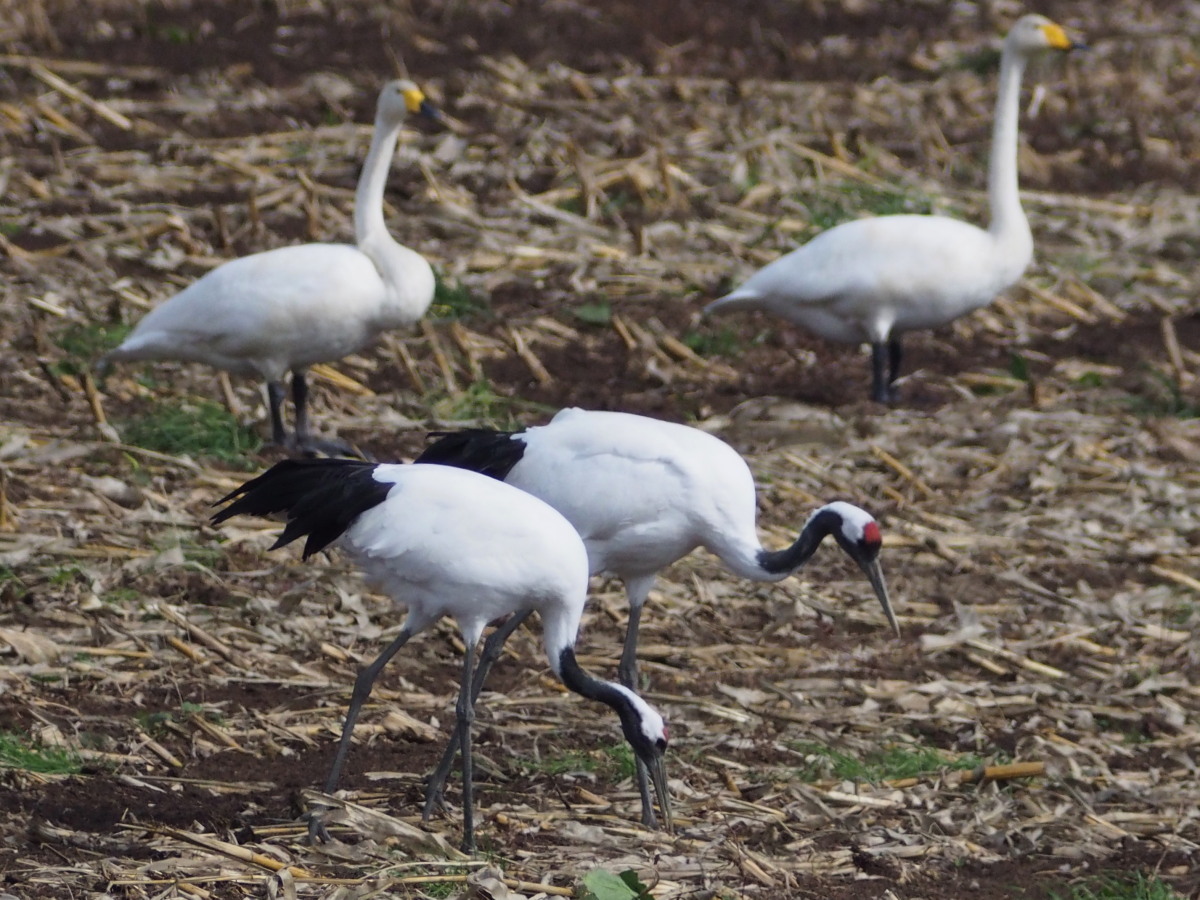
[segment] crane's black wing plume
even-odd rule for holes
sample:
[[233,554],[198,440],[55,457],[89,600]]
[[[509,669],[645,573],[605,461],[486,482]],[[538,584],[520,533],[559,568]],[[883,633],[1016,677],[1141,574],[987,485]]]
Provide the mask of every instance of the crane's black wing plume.
[[213,516],[212,524],[218,524],[236,515],[270,516],[281,512],[286,515],[286,527],[271,549],[277,549],[307,534],[303,557],[307,558],[332,543],[364,512],[384,501],[394,485],[373,479],[377,464],[345,459],[287,459],[278,463],[261,475],[245,483],[217,502],[232,502]]
[[526,443],[516,437],[523,432],[505,432],[486,429],[467,429],[454,432],[432,432],[429,437],[438,439],[431,444],[415,459],[413,463],[432,463],[467,469],[503,481],[524,455]]

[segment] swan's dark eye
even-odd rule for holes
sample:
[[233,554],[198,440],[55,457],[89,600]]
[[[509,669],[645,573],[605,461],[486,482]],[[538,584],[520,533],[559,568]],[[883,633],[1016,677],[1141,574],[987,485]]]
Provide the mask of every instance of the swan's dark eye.
[[659,738],[655,743],[655,745],[659,751],[665,751],[668,745],[667,739],[663,738]]

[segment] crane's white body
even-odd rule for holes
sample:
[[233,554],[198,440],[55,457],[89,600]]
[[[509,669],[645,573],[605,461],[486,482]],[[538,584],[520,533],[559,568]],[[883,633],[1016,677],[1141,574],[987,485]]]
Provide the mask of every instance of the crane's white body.
[[[617,576],[624,582],[631,610],[619,670],[621,682],[631,689],[637,685],[636,649],[641,611],[658,572],[701,545],[714,553],[737,575],[764,581],[782,580],[806,561],[830,533],[867,575],[893,628],[899,631],[877,560],[881,540],[877,524],[868,513],[847,503],[835,502],[815,511],[792,547],[771,553],[763,549],[756,530],[756,493],[753,477],[743,457],[722,440],[698,429],[633,414],[568,408],[557,413],[549,424],[512,434],[475,430],[445,435],[416,460],[430,468],[458,466],[486,473],[536,497],[558,510],[582,537],[591,573]],[[473,689],[477,694],[490,667],[520,619],[516,617],[488,638]],[[453,741],[429,784],[426,811],[438,804],[453,753]],[[653,820],[646,773],[639,767],[638,778],[645,822]]]
[[[375,660],[359,672],[325,791],[336,789],[358,715],[379,673],[408,640],[444,615],[455,618],[467,647],[457,708],[456,744],[463,757],[464,846],[475,846],[470,729],[474,716],[477,646],[487,623],[513,613],[517,622],[535,610],[541,617],[546,655],[552,669],[570,690],[608,705],[620,716],[622,729],[638,760],[651,774],[669,828],[670,801],[662,755],[667,745],[667,728],[660,714],[628,687],[595,679],[580,668],[573,651],[587,594],[589,571],[586,549],[574,527],[556,510],[527,492],[469,470],[444,466],[377,465],[342,459],[288,459],[235,490],[220,502],[233,501],[213,517],[217,524],[234,515],[287,515],[287,524],[276,548],[306,535],[305,557],[335,541],[352,555],[368,577],[409,610],[399,633]],[[450,752],[433,778],[443,784],[454,757]],[[310,820],[310,835],[327,837],[319,815]]]
[[[878,400],[889,399],[891,384],[898,373],[900,352],[899,336],[908,331],[936,328],[984,306],[1019,280],[1033,258],[1033,238],[1019,199],[1017,156],[1020,82],[1028,59],[1050,49],[1066,50],[1076,46],[1058,26],[1042,16],[1028,15],[1018,21],[1004,40],[988,175],[991,221],[987,229],[940,215],[895,215],[846,222],[831,229],[761,269],[735,290],[706,306],[705,313],[761,309],[796,324],[827,340],[852,343],[871,342],[876,356],[872,396]],[[890,343],[891,360],[885,365],[882,354]]]
[[566,408],[557,413],[548,425],[530,428],[512,437],[527,447],[505,481],[542,499],[564,515],[579,532],[586,546],[592,574],[607,573],[627,581],[650,577],[701,545],[717,555],[737,574],[774,581],[785,576],[762,572],[755,559],[761,547],[755,528],[757,514],[753,476],[743,458],[724,441],[699,429],[633,414]]
[[375,468],[375,480],[392,486],[385,501],[361,514],[340,539],[371,579],[408,606],[408,627],[416,634],[445,614],[456,619],[468,646],[474,646],[488,623],[513,612],[532,609],[542,617],[547,658],[556,673],[562,648],[574,645],[587,595],[588,557],[579,535],[563,515],[529,493],[469,471],[439,466],[381,465]]

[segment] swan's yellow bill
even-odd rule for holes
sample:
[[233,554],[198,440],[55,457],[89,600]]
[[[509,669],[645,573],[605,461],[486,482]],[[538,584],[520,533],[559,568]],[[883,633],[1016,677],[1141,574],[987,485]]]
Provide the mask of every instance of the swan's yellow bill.
[[1050,46],[1055,49],[1070,50],[1075,46],[1075,42],[1070,39],[1062,27],[1055,23],[1049,23],[1042,26],[1042,30]]
[[403,91],[403,95],[408,112],[414,114],[419,112],[426,99],[424,93],[419,89],[414,87]]

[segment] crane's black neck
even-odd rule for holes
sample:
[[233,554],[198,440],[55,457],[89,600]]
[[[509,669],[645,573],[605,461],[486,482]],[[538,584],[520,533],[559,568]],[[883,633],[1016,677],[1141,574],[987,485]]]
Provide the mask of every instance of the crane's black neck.
[[628,693],[617,685],[596,678],[585,671],[577,661],[572,647],[565,647],[559,655],[560,677],[568,689],[589,699],[601,702],[613,709],[619,716],[624,734],[636,751],[641,749],[640,745],[646,742],[640,723],[640,717]]
[[623,721],[626,714],[623,710],[627,709],[632,714],[632,705],[627,695],[614,684],[596,678],[585,671],[577,661],[572,647],[566,647],[559,654],[560,676],[564,684],[568,689],[589,699],[605,703],[621,715]]
[[[624,735],[635,755],[648,767],[653,767],[656,760],[660,760],[666,745],[665,729],[662,736],[656,739],[646,733],[641,712],[633,700],[636,696],[629,688],[597,679],[585,672],[578,664],[572,647],[568,646],[559,653],[559,674],[564,684],[571,690],[585,697],[605,703],[618,714]],[[660,793],[660,802],[666,802]]]
[[841,515],[830,509],[822,509],[811,517],[793,544],[786,548],[776,551],[759,550],[757,561],[763,570],[773,575],[789,574],[803,565],[810,559],[826,536],[835,532],[842,524]]

